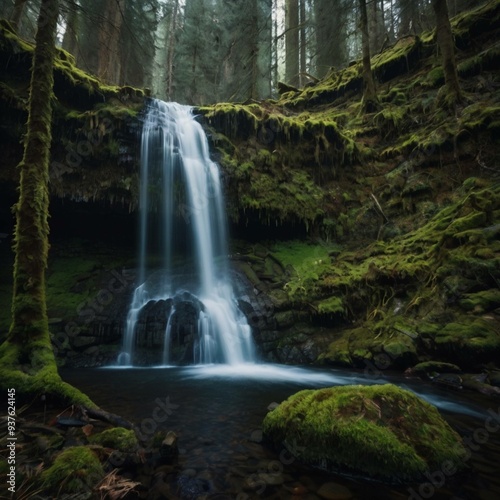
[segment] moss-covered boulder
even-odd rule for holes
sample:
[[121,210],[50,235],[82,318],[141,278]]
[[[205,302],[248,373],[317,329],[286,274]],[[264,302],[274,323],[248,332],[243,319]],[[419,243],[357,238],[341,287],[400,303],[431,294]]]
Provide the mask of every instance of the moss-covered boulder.
[[76,446],[62,451],[56,458],[53,464],[43,472],[41,477],[43,490],[53,492],[60,498],[64,495],[76,493],[83,494],[91,491],[96,484],[104,477],[104,470],[97,456],[90,448],[83,446]]
[[402,482],[420,480],[427,471],[440,470],[445,463],[448,470],[457,470],[462,466],[466,451],[459,436],[442,418],[435,407],[424,401],[411,392],[390,384],[369,386],[347,386],[301,391],[294,395],[266,415],[263,424],[264,437],[270,445],[281,450],[284,446],[301,461],[308,464],[326,466],[331,470],[391,482]]

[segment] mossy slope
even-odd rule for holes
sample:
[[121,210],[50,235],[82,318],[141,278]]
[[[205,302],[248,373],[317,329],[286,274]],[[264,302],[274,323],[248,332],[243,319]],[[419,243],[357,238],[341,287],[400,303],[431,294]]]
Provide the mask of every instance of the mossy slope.
[[[381,109],[376,113],[364,115],[360,113],[361,89],[360,62],[334,72],[319,82],[296,92],[287,92],[278,99],[240,104],[226,103],[198,109],[210,131],[210,137],[218,152],[220,164],[227,175],[227,192],[232,218],[242,224],[253,217],[268,225],[294,224],[298,221],[306,225],[310,233],[327,239],[348,237],[373,208],[372,194],[386,202],[383,206],[389,217],[392,211],[415,213],[423,202],[435,199],[438,193],[451,191],[474,171],[489,178],[491,165],[498,151],[499,102],[496,87],[498,56],[496,22],[500,16],[500,4],[498,0],[458,16],[452,24],[460,49],[457,54],[466,100],[455,118],[437,105],[444,80],[436,50],[434,32],[425,33],[420,37],[406,37],[373,58],[372,64],[377,78]],[[372,217],[367,223],[374,228],[381,223]]]
[[[319,358],[320,362],[365,367],[368,362],[380,367],[402,369],[429,359],[438,359],[477,369],[496,362],[500,353],[498,288],[500,272],[499,250],[500,198],[498,159],[500,152],[498,137],[500,102],[497,89],[499,0],[464,13],[453,20],[460,76],[466,99],[453,115],[439,106],[443,74],[436,52],[434,32],[403,39],[373,59],[381,107],[375,114],[360,114],[361,86],[359,63],[329,74],[325,79],[298,92],[290,91],[273,101],[215,105],[201,110],[227,179],[229,208],[237,225],[306,227],[309,241],[270,243],[269,250],[286,270],[280,277],[255,279],[253,262],[245,263],[251,282],[267,286],[279,316],[276,336],[267,343],[272,356],[298,336],[330,345]],[[316,335],[309,333],[310,324],[326,329]]]
[[[362,366],[381,355],[385,359],[383,368],[405,368],[426,357],[442,359],[477,368],[497,359],[500,354],[500,347],[498,310],[500,306],[497,278],[500,270],[500,248],[498,241],[500,222],[500,185],[480,189],[478,179],[470,179],[456,192],[454,200],[414,230],[355,249],[340,250],[331,245],[313,245],[305,243],[281,243],[274,246],[273,256],[291,269],[284,288],[295,309],[308,311],[310,316],[343,331],[333,334],[330,347],[321,357],[321,361]],[[353,321],[356,327],[347,327]]]

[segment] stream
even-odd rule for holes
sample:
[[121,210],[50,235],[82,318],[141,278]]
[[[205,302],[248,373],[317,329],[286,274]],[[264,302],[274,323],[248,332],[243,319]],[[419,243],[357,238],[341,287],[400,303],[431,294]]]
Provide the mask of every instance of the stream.
[[[152,435],[158,430],[173,430],[178,435],[180,475],[201,486],[210,498],[245,500],[263,498],[314,500],[320,498],[387,499],[419,498],[489,500],[500,499],[500,431],[493,429],[491,416],[500,414],[500,402],[488,399],[479,394],[447,390],[417,379],[406,379],[400,375],[385,373],[383,377],[361,372],[261,364],[239,365],[204,365],[176,367],[69,369],[61,371],[63,379],[84,391],[99,405],[138,424],[142,433]],[[411,390],[438,407],[445,420],[463,437],[470,454],[467,472],[446,476],[436,470],[426,483],[401,486],[390,486],[366,480],[349,478],[299,465],[287,450],[276,453],[262,447],[260,426],[270,404],[280,402],[301,389],[350,384],[388,383],[389,382]],[[162,498],[197,498],[181,495]]]

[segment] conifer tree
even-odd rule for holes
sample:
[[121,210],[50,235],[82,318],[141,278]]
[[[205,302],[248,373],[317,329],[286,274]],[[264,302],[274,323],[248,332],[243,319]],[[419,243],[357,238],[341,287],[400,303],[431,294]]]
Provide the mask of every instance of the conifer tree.
[[432,0],[432,4],[436,18],[436,35],[442,58],[442,62],[445,79],[446,91],[446,95],[445,100],[448,105],[452,106],[463,98],[458,77],[457,67],[455,57],[455,52],[454,41],[448,14],[448,9],[446,0]]
[[370,41],[369,36],[366,0],[359,0],[360,18],[362,41],[362,69],[364,89],[363,94],[363,110],[370,112],[376,109],[378,100],[376,92],[373,74],[371,67]]
[[285,28],[286,32],[285,39],[286,52],[285,67],[285,78],[288,83],[293,86],[299,86],[299,9],[298,0],[286,0],[285,15]]

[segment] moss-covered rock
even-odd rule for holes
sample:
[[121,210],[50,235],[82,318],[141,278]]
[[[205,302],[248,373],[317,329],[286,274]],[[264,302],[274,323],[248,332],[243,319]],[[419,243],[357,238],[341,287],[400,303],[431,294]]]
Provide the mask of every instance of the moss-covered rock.
[[424,375],[428,377],[432,377],[438,374],[443,373],[461,373],[461,369],[457,365],[450,363],[438,361],[425,361],[418,364],[411,368],[410,373],[421,376]]
[[424,325],[419,326],[424,336],[431,339],[438,355],[450,361],[454,361],[462,366],[477,367],[486,364],[492,360],[497,360],[500,355],[500,339],[498,334],[499,328],[498,322],[494,318],[463,316],[457,321],[452,321],[442,326],[438,325],[424,333]]
[[327,464],[332,470],[388,481],[402,482],[419,480],[426,471],[440,469],[445,462],[456,470],[461,469],[466,452],[459,436],[442,418],[435,407],[422,400],[414,394],[390,384],[369,386],[348,386],[302,391],[294,395],[266,415],[263,424],[263,431],[268,443],[277,448],[285,446],[301,461],[313,465]]
[[90,492],[93,488],[104,476],[104,470],[96,454],[90,448],[83,446],[76,446],[63,451],[57,456],[52,465],[43,472],[41,476],[42,486],[45,491],[50,491],[59,498],[67,494],[73,494],[78,493],[82,494]]
[[138,446],[138,440],[133,430],[120,427],[115,427],[89,437],[89,441],[93,444],[101,445],[101,446],[115,449],[124,452],[132,452],[136,450]]

